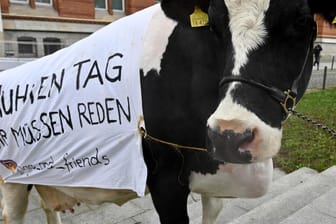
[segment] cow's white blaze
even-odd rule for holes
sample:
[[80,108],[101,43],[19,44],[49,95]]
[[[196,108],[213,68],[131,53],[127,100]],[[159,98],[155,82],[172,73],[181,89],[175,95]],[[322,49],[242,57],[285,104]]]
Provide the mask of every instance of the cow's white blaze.
[[[232,43],[234,50],[234,63],[232,75],[240,76],[240,71],[248,62],[248,57],[250,52],[256,49],[263,44],[267,34],[264,22],[265,13],[269,7],[270,0],[224,0],[229,12],[229,26],[232,36]],[[273,128],[261,120],[252,112],[235,102],[231,93],[237,86],[241,85],[241,83],[233,82],[228,89],[225,97],[220,103],[218,107],[208,120],[208,126],[214,130],[226,128],[224,127],[220,127],[219,120],[239,122],[242,126],[238,131],[243,132],[247,129],[254,130],[255,132],[255,137],[254,144],[249,145],[245,148],[239,150],[249,150],[251,153],[253,158],[253,162],[264,160],[270,158],[276,154],[280,148],[282,135],[282,130],[277,128]]]
[[227,163],[219,166],[219,168],[215,174],[208,174],[204,175],[200,173],[192,172],[190,178],[190,189],[194,192],[200,193],[206,195],[210,197],[243,197],[252,198],[261,196],[265,194],[269,188],[270,184],[272,181],[273,170],[273,166],[272,159],[267,160],[262,162],[249,164],[248,165],[234,164]]
[[263,44],[266,33],[264,22],[265,11],[267,10],[269,6],[270,0],[224,0],[226,5],[228,9],[230,21],[229,25],[232,36],[232,42],[234,49],[234,62],[235,60],[233,71],[232,70],[233,75],[239,75],[241,68],[247,63],[248,59],[248,53],[252,50]]
[[161,60],[168,44],[169,38],[173,31],[177,25],[177,22],[171,19],[166,16],[161,8],[156,12],[154,13],[153,18],[150,23],[148,27],[149,32],[147,32],[145,36],[144,41],[143,53],[141,59],[141,67],[145,75],[151,70],[155,70],[159,73],[161,69]]
[[[250,150],[254,161],[259,161],[264,160],[270,158],[276,154],[279,150],[281,145],[282,131],[281,129],[274,128],[268,125],[257,117],[256,115],[240,105],[233,102],[233,99],[229,93],[221,102],[215,112],[212,114],[208,120],[208,126],[215,131],[218,127],[218,120],[233,121],[237,121],[241,123],[242,127],[239,131],[243,132],[242,130],[250,129],[251,130],[257,130],[256,136],[258,143],[252,148],[248,148],[244,150]],[[232,86],[229,90],[233,88]]]

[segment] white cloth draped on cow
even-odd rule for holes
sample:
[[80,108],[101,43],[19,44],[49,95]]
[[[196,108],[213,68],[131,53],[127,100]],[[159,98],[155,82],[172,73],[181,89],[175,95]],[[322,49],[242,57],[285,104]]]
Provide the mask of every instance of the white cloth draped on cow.
[[129,189],[135,191],[140,196],[144,195],[147,173],[142,153],[141,138],[137,129],[137,122],[142,113],[142,108],[139,69],[140,54],[145,31],[154,11],[158,9],[157,5],[130,16],[125,17],[107,26],[88,37],[72,45],[53,54],[4,72],[0,73],[0,164],[0,173],[5,182],[60,186],[83,187],[92,187],[112,189]]

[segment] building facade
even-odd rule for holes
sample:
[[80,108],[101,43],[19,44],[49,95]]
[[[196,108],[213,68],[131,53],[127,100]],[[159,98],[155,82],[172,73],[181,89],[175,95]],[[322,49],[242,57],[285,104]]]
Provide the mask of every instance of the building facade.
[[89,35],[104,26],[124,16],[154,4],[156,0],[0,0],[1,7],[0,36],[0,57],[9,63],[13,59],[36,58],[44,56],[54,52],[59,49],[69,45]]
[[[12,63],[17,63],[16,61],[23,61],[30,60],[50,54],[61,48],[68,46],[77,41],[85,37],[102,27],[124,16],[132,13],[156,3],[158,0],[0,0],[1,9],[0,24],[0,63],[5,60],[5,66],[9,67],[13,67]],[[323,48],[322,55],[336,55],[336,29],[331,29],[330,25],[324,22],[318,15],[316,18],[318,26],[318,37],[315,43],[320,43]],[[0,64],[0,70],[7,69]]]
[[334,56],[336,57],[336,28],[334,28],[329,24],[323,20],[320,16],[315,16],[315,19],[317,23],[318,29],[317,35],[316,44],[320,44],[324,50],[320,53],[326,58]]

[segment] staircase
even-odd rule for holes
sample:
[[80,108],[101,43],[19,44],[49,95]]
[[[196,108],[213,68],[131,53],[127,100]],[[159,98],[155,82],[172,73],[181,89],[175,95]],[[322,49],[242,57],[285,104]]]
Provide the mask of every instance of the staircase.
[[[336,166],[334,166],[320,173],[308,168],[301,168],[292,173],[286,175],[279,170],[275,170],[274,180],[269,191],[265,196],[255,199],[223,199],[224,207],[216,223],[219,224],[336,224]],[[62,221],[66,224],[92,224],[96,223],[109,224],[159,224],[159,220],[151,201],[150,194],[145,197],[133,200],[120,207],[116,205],[107,203],[99,206],[83,205],[77,208],[75,214],[62,214]],[[25,223],[41,224],[46,222],[42,211],[39,206],[37,192],[33,191],[31,196]],[[188,202],[188,208],[191,224],[201,224],[201,216],[202,212],[200,196],[196,194],[192,194]],[[0,224],[4,222],[0,219]]]
[[[262,197],[257,199],[235,199],[225,200],[224,208],[219,217],[217,223],[222,224],[226,223],[231,224],[336,224],[336,166],[334,166],[319,174],[314,170],[307,168],[302,168],[290,174],[281,176],[274,180],[269,193]],[[201,224],[201,218],[192,222],[196,224]]]

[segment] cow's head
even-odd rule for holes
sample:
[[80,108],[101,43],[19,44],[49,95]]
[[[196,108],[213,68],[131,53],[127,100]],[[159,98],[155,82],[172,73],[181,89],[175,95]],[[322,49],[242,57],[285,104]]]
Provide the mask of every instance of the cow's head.
[[305,91],[309,80],[312,68],[312,47],[316,34],[316,25],[314,21],[314,13],[321,14],[331,24],[336,15],[336,0],[213,0],[210,5],[209,14],[211,27],[220,38],[225,48],[223,62],[225,66],[220,84],[220,100],[217,108],[208,120],[209,149],[215,158],[222,161],[237,163],[249,163],[264,160],[273,156],[279,151],[282,137],[282,125],[288,116],[288,111],[293,105],[295,96],[297,101],[301,98]]

